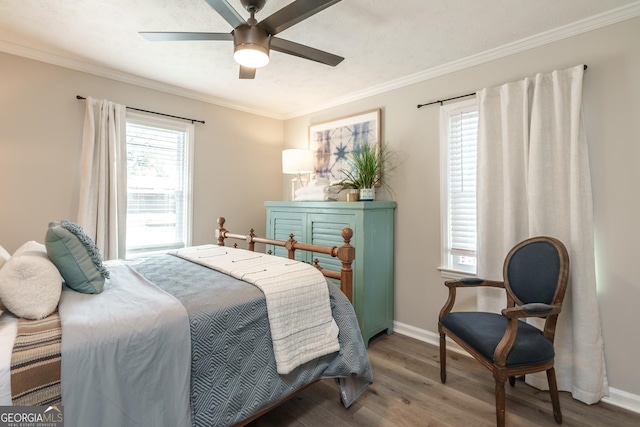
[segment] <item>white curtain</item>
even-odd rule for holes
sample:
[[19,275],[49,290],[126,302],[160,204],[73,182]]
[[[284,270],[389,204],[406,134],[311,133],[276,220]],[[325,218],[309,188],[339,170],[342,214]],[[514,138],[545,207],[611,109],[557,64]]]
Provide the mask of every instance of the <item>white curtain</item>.
[[[556,330],[555,345],[556,352],[555,365],[559,389],[571,392],[574,398],[589,404],[599,401],[608,391],[596,290],[591,184],[586,139],[582,119],[582,84],[584,69],[582,65],[569,69],[536,75],[535,78],[484,89],[479,92],[478,179],[477,197],[478,207],[478,276],[489,279],[501,279],[503,262],[508,251],[517,243],[531,236],[546,235],[560,239],[567,247],[571,265],[569,285]],[[489,289],[478,293],[479,310],[499,312],[506,304],[504,292],[497,294]],[[527,376],[527,382],[541,389],[548,388],[546,376],[542,373]]]
[[97,100],[87,96],[83,137],[78,223],[95,242],[105,259],[125,258],[125,238],[127,187],[126,188],[126,107],[106,100]]

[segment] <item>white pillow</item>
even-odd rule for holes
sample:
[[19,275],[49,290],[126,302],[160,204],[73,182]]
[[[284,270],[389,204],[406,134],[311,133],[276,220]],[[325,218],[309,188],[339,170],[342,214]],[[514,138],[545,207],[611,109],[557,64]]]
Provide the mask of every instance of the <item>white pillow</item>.
[[22,254],[39,255],[46,255],[46,245],[42,244],[35,241],[27,241],[14,252],[12,256],[17,256]]
[[1,245],[0,248],[0,267],[1,269],[4,264],[11,256]]
[[0,299],[5,308],[19,317],[30,319],[42,319],[55,311],[60,298],[62,287],[62,279],[58,270],[46,255],[46,249],[44,245],[32,241],[26,243],[15,252],[4,264],[0,271]]
[[[2,267],[11,256],[8,251],[6,251],[1,245],[0,248],[0,270]],[[0,315],[2,315],[3,311],[3,306],[1,300],[0,301]]]

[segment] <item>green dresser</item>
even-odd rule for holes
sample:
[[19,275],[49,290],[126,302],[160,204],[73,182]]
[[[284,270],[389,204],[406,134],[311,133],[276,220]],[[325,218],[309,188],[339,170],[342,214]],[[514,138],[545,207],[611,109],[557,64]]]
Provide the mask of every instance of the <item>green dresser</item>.
[[[364,341],[367,346],[371,337],[385,330],[388,335],[393,331],[394,266],[394,211],[397,203],[384,201],[364,202],[265,202],[267,217],[266,230],[267,238],[282,240],[288,240],[291,233],[297,241],[310,244],[333,246],[342,246],[341,230],[348,226],[355,232],[351,243],[356,249],[356,259],[352,265],[353,273],[353,305],[357,316]],[[339,272],[341,265],[339,261],[327,255],[296,252],[296,259],[311,263],[314,258],[318,258],[322,267]],[[286,249],[267,245],[267,250],[271,250],[275,255],[287,257]]]

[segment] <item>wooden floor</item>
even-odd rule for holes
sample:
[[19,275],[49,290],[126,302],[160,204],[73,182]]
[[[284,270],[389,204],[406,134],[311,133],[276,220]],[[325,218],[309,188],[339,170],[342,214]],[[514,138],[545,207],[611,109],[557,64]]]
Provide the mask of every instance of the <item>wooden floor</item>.
[[[331,427],[354,426],[370,427],[435,426],[495,426],[494,382],[491,373],[473,359],[450,352],[447,361],[447,384],[440,383],[438,347],[397,334],[380,336],[371,341],[368,351],[374,374],[374,384],[348,409],[344,409],[338,399],[338,392],[333,379],[319,382],[249,425],[253,427]],[[506,420],[508,426],[556,426],[548,393],[529,386],[518,380],[514,388],[507,385]],[[605,403],[600,403],[589,406],[572,399],[569,393],[561,392],[560,399],[564,426],[593,426],[640,427],[640,415]]]

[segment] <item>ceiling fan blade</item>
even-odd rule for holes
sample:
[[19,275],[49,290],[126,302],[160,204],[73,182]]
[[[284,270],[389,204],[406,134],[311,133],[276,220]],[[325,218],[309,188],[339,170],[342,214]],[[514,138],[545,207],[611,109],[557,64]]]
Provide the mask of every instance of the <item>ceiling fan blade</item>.
[[242,24],[245,24],[246,22],[238,12],[225,0],[206,0],[207,3],[217,12],[234,28]]
[[140,34],[148,40],[153,41],[183,41],[206,40],[233,40],[233,34],[229,33],[216,33],[194,32],[140,32]]
[[253,79],[255,78],[256,70],[255,68],[251,68],[240,65],[239,79]]
[[331,66],[335,66],[344,60],[344,58],[330,53],[307,46],[276,37],[272,37],[271,42],[271,49],[277,51],[302,58],[307,59]]
[[342,0],[296,0],[263,20],[258,25],[265,29],[270,35],[275,35],[305,19],[337,3]]

